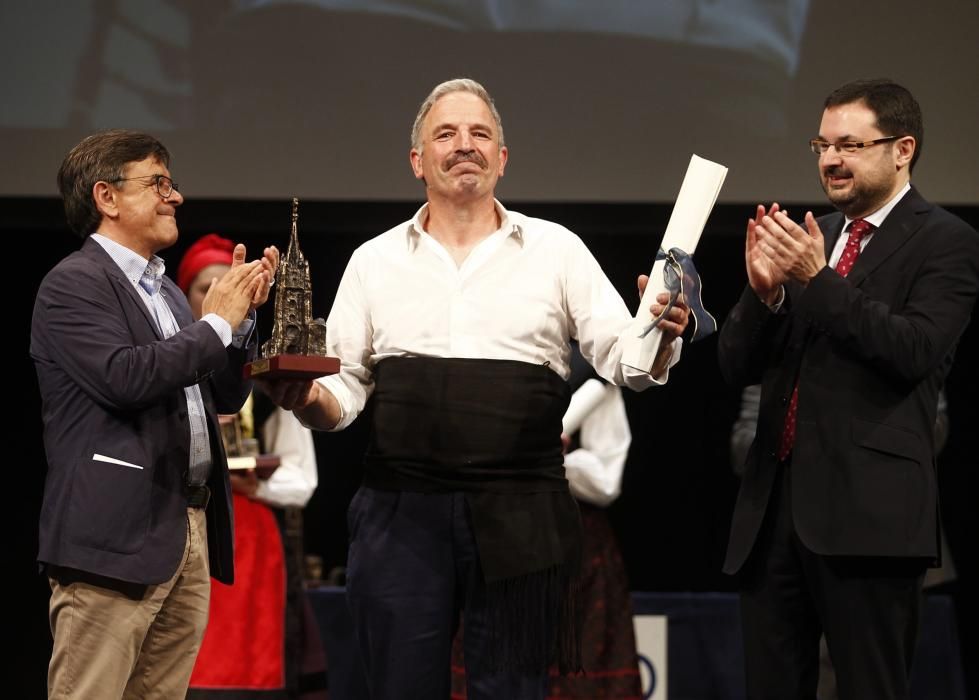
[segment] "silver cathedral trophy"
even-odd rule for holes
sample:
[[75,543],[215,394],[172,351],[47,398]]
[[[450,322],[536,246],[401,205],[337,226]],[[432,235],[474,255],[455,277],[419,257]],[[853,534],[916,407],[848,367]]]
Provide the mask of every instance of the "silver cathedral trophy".
[[321,318],[313,319],[311,309],[311,286],[309,266],[299,247],[297,228],[299,199],[293,197],[291,235],[287,253],[280,261],[275,280],[275,301],[272,337],[261,346],[261,358],[245,365],[246,378],[292,379],[309,379],[337,373],[340,368],[340,359],[326,356],[326,322]]

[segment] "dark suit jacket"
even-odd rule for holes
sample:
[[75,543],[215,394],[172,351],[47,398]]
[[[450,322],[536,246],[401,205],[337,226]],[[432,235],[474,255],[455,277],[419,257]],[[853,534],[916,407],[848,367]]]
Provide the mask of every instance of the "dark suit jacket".
[[245,349],[224,348],[214,330],[206,322],[194,322],[184,294],[166,277],[160,289],[181,330],[166,340],[160,336],[145,304],[117,265],[97,242],[88,238],[81,249],[64,259],[44,277],[37,295],[32,322],[31,353],[37,371],[43,407],[44,441],[48,465],[40,522],[39,561],[139,584],[157,584],[167,580],[175,573],[184,550],[187,522],[186,474],[189,462],[190,436],[187,404],[183,387],[199,383],[206,410],[212,450],[211,499],[206,511],[211,575],[226,583],[233,581],[233,537],[230,489],[216,413],[236,413],[249,393],[250,383],[242,381],[242,363],[254,353],[254,343]]
[[[936,558],[939,552],[934,430],[938,393],[949,370],[958,339],[968,323],[979,286],[979,234],[942,208],[929,204],[913,188],[896,205],[856,261],[846,279],[827,266],[804,287],[790,282],[783,306],[774,314],[748,287],[724,323],[718,345],[720,368],[731,385],[762,384],[758,433],[748,455],[734,512],[724,571],[734,573],[744,564],[757,537],[770,497],[776,469],[776,454],[791,393],[798,377],[799,392],[796,436],[791,463],[791,502],[796,532],[806,547],[819,554]],[[818,220],[825,237],[827,260],[842,230],[844,215],[835,212]]]

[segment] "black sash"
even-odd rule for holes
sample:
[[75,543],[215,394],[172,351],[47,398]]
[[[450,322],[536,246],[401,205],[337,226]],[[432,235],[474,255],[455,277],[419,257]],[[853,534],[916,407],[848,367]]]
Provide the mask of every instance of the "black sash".
[[[568,382],[572,394],[578,390],[590,379],[597,379],[603,383],[607,383],[597,373],[582,355],[577,341],[572,340],[570,364],[571,372]],[[569,436],[569,443],[566,449],[566,454],[580,448],[580,430]]]
[[555,660],[564,670],[578,668],[576,589],[581,560],[581,528],[579,510],[565,480],[560,436],[562,419],[570,398],[570,386],[546,366],[506,360],[399,357],[384,359],[376,366],[372,433],[365,459],[365,485],[374,489],[425,492],[465,491],[498,639],[498,665],[539,669]]

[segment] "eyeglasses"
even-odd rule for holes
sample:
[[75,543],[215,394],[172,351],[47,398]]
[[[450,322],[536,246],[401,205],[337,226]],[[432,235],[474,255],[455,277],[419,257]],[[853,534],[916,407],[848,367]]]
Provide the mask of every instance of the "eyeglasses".
[[847,141],[835,143],[830,143],[824,140],[818,139],[814,139],[810,140],[810,148],[814,154],[819,155],[825,154],[831,146],[835,148],[838,153],[844,153],[851,154],[868,147],[878,144],[892,141],[901,138],[901,136],[890,136],[861,142],[853,141]]
[[160,174],[148,175],[127,178],[118,178],[112,181],[112,183],[136,180],[144,180],[148,178],[154,178],[157,190],[160,196],[165,199],[171,196],[174,191],[179,191],[179,186],[170,177]]
[[664,285],[669,295],[669,300],[662,312],[643,328],[638,337],[643,338],[651,332],[667,315],[677,302],[678,298],[683,294],[683,271],[673,252],[674,248],[664,253],[660,251],[664,258],[664,267],[663,271]]

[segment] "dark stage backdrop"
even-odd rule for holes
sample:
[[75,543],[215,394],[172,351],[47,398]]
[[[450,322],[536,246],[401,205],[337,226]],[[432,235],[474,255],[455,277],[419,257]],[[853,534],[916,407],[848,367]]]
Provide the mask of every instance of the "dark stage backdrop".
[[[634,438],[625,472],[623,494],[611,508],[612,523],[621,542],[633,589],[661,591],[732,590],[735,582],[719,573],[737,484],[729,465],[727,437],[738,408],[739,392],[724,386],[717,367],[716,336],[697,344],[687,344],[667,387],[625,396]],[[30,621],[24,666],[34,694],[42,690],[49,638],[45,621],[46,586],[34,567],[38,516],[45,469],[36,385],[28,351],[30,316],[37,285],[48,269],[80,243],[68,233],[58,199],[0,199],[0,229],[8,243],[8,260],[25,284],[11,289],[13,363],[7,371],[24,378],[25,394],[13,403],[23,407],[7,446],[23,445],[23,459],[7,465],[25,476],[24,488],[14,500],[18,551],[15,579],[29,584]],[[672,208],[666,205],[536,203],[512,208],[563,223],[582,237],[633,310],[638,302],[634,278],[648,270]],[[952,428],[940,468],[948,535],[959,556],[960,574],[975,582],[975,543],[976,460],[979,444],[972,405],[979,371],[975,363],[979,334],[974,324],[963,338],[948,386]],[[300,204],[300,241],[313,270],[314,312],[326,316],[349,253],[364,240],[413,215],[417,203],[308,202]],[[327,569],[344,563],[346,547],[345,509],[360,479],[366,420],[360,418],[350,429],[336,434],[315,434],[321,483],[306,512],[307,550],[322,555]],[[172,275],[185,248],[205,232],[217,231],[246,243],[253,253],[266,244],[287,245],[291,205],[287,200],[247,202],[191,199],[178,211],[181,241],[163,254]],[[744,285],[743,232],[752,204],[716,206],[695,257],[705,280],[704,301],[721,323]],[[958,207],[954,211],[979,227],[979,207]],[[789,209],[801,214],[806,207],[788,203]],[[269,310],[261,314],[267,326]]]

